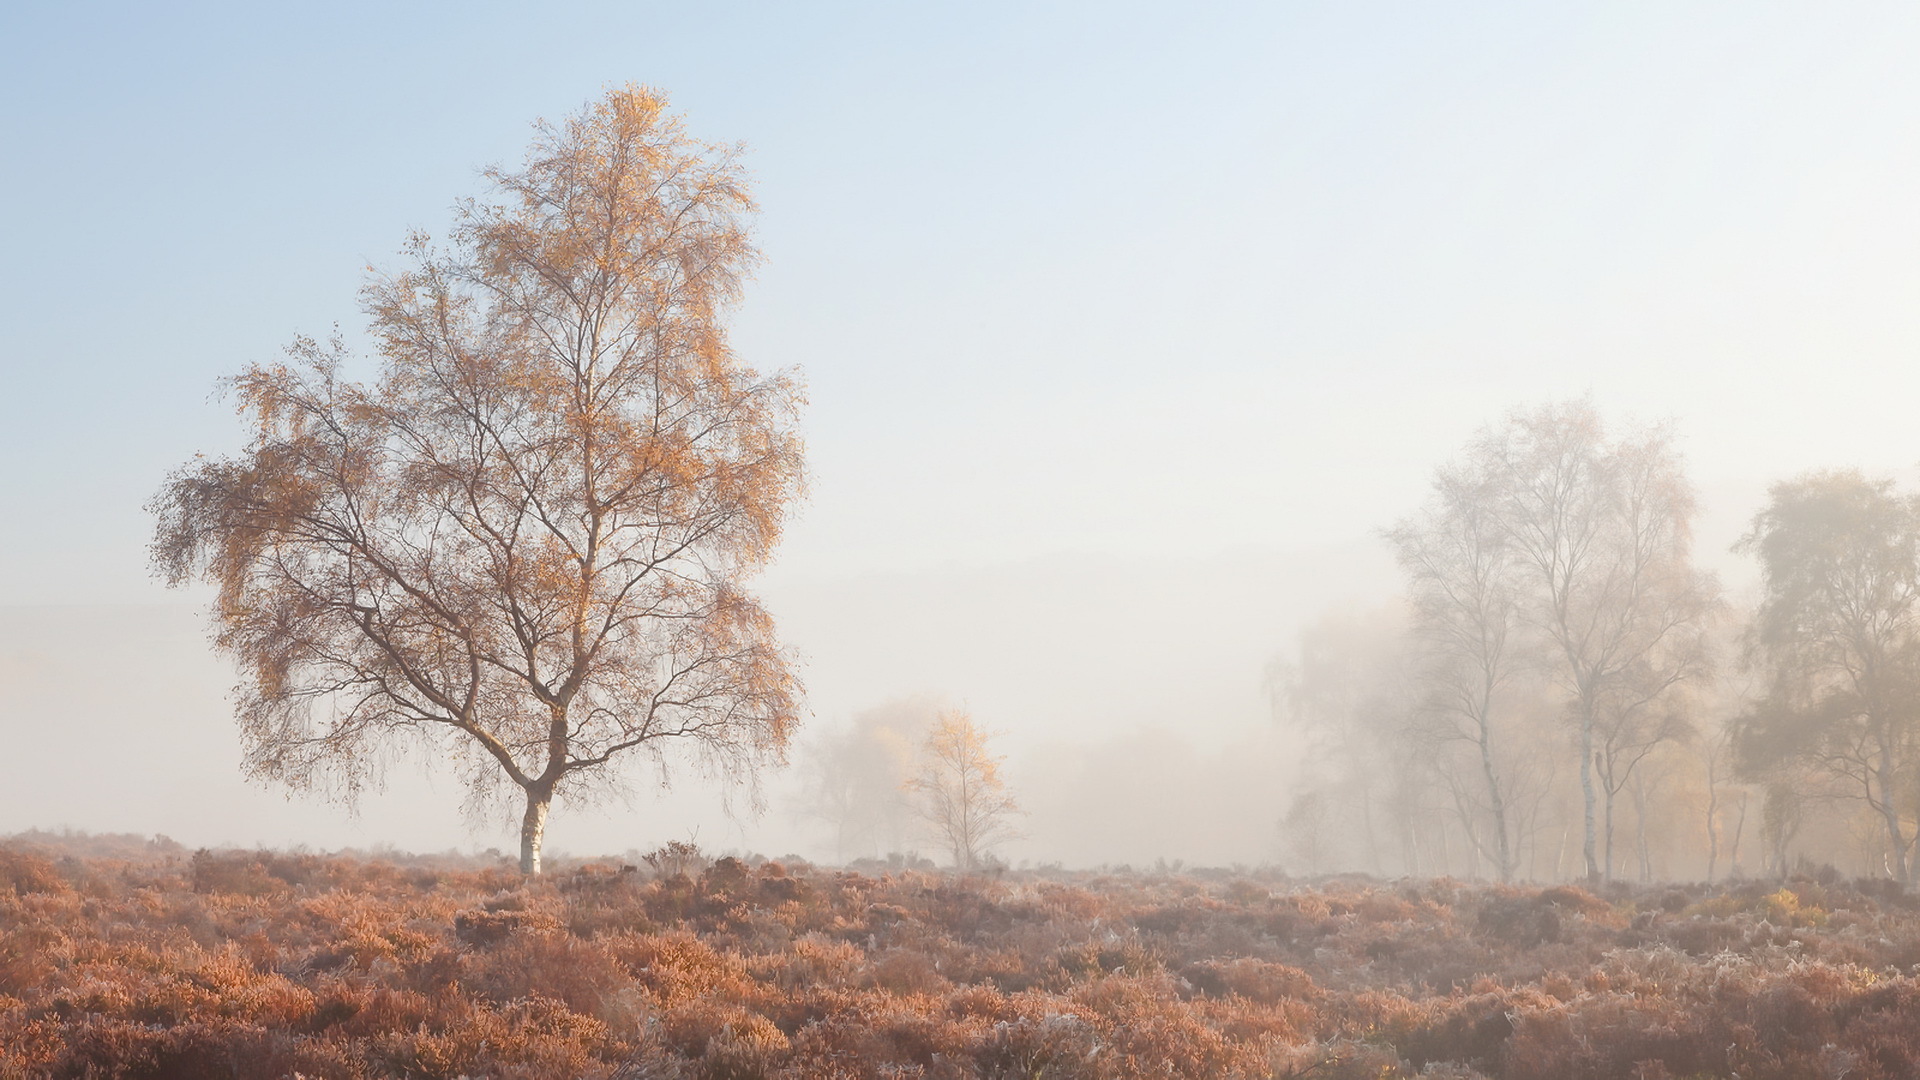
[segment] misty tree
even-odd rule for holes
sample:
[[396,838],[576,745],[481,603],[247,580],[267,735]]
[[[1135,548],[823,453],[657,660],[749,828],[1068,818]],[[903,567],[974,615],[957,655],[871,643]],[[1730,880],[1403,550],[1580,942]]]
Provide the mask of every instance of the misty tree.
[[1836,782],[1848,797],[1862,801],[1880,821],[1891,876],[1909,887],[1915,880],[1914,846],[1920,834],[1920,499],[1897,492],[1891,482],[1842,471],[1817,473],[1775,485],[1740,547],[1759,557],[1765,596],[1748,632],[1751,656],[1768,674],[1767,693],[1736,722],[1740,766],[1748,775],[1769,780],[1767,830],[1776,859],[1784,858],[1786,823],[1799,826],[1803,790],[1777,781],[1780,770],[1800,768]]
[[1697,761],[1690,744],[1675,741],[1662,744],[1638,762],[1621,788],[1633,812],[1632,854],[1635,860],[1638,881],[1646,884],[1656,880],[1656,864],[1685,830],[1676,826],[1688,818],[1681,813],[1683,807],[1690,806],[1699,793],[1693,784],[1699,777],[1694,765]]
[[[1473,782],[1463,784],[1457,770],[1439,764],[1471,842],[1493,863],[1499,881],[1512,881],[1517,867],[1514,830],[1509,814],[1510,778],[1503,776],[1506,736],[1500,712],[1512,710],[1512,692],[1523,662],[1515,557],[1506,531],[1495,517],[1501,505],[1490,489],[1499,477],[1470,467],[1439,470],[1428,507],[1386,533],[1408,578],[1421,685],[1419,734],[1436,752],[1435,762],[1444,762],[1455,745],[1471,747]],[[1485,830],[1474,820],[1483,813],[1488,821]]]
[[[1737,873],[1739,869],[1739,850],[1745,826],[1750,794],[1746,787],[1734,782],[1730,728],[1704,741],[1700,760],[1705,788],[1704,821],[1708,844],[1705,878],[1709,883],[1716,879],[1722,848],[1727,848],[1730,869]],[[1734,818],[1730,837],[1724,820],[1728,815]]]
[[751,777],[760,763],[781,758],[797,716],[797,688],[768,616],[744,585],[768,559],[803,479],[796,385],[788,376],[758,374],[729,347],[725,319],[757,257],[747,230],[753,204],[735,148],[693,140],[655,91],[616,89],[559,125],[544,125],[520,169],[489,169],[493,200],[462,202],[448,248],[414,237],[409,270],[373,281],[363,293],[380,373],[371,385],[350,381],[346,347],[299,340],[288,363],[253,366],[230,382],[253,439],[237,458],[196,460],[174,473],[156,499],[155,564],[172,584],[203,576],[218,585],[215,643],[242,667],[237,709],[251,774],[303,787],[324,780],[350,799],[390,751],[413,746],[455,763],[479,800],[501,787],[522,797],[520,866],[534,874],[552,799],[596,796],[622,783],[622,764],[683,748],[726,777]]
[[822,731],[805,753],[802,764],[802,812],[830,827],[837,856],[843,862],[851,856],[877,856],[905,849],[915,811],[906,785],[914,778],[922,745],[938,719],[942,707],[933,698],[919,697],[893,700],[855,714],[844,727]]
[[[1519,412],[1472,444],[1467,469],[1490,480],[1484,491],[1518,572],[1521,614],[1549,645],[1566,692],[1579,755],[1584,859],[1589,879],[1603,877],[1598,844],[1596,781],[1605,786],[1606,831],[1611,845],[1614,798],[1653,748],[1687,731],[1671,701],[1676,689],[1708,673],[1703,638],[1718,604],[1717,585],[1691,564],[1691,525],[1696,503],[1667,431],[1656,428],[1611,441],[1591,404],[1575,402]],[[1613,872],[1610,849],[1604,875]]]
[[916,811],[948,849],[956,869],[969,873],[986,865],[995,844],[1019,837],[1014,821],[1023,813],[1001,774],[1005,759],[990,752],[989,737],[964,709],[944,709],[924,742],[917,772],[903,787],[914,797]]
[[1317,875],[1326,868],[1330,845],[1328,800],[1321,790],[1310,787],[1295,793],[1280,823],[1289,854],[1303,864],[1307,875]]
[[[1403,867],[1417,864],[1417,825],[1421,780],[1418,753],[1405,738],[1410,709],[1404,630],[1398,612],[1384,611],[1356,615],[1329,614],[1301,631],[1295,653],[1275,658],[1267,667],[1265,683],[1274,717],[1304,742],[1303,771],[1297,782],[1321,800],[1316,821],[1319,832],[1349,831],[1358,835],[1368,870],[1383,872],[1377,816],[1386,815],[1400,844]],[[1316,860],[1328,854],[1329,835],[1317,840]]]
[[1765,846],[1764,867],[1781,879],[1785,879],[1789,870],[1788,856],[1791,844],[1806,822],[1808,798],[1800,787],[1790,782],[1775,781],[1766,785],[1762,808],[1762,835]]
[[1674,658],[1674,662],[1658,665],[1643,662],[1630,666],[1615,682],[1595,716],[1596,748],[1593,754],[1593,768],[1603,799],[1603,857],[1609,878],[1615,867],[1616,806],[1621,794],[1631,788],[1641,832],[1638,848],[1644,864],[1646,852],[1644,838],[1646,800],[1643,771],[1658,760],[1657,751],[1692,739],[1696,731],[1687,713],[1688,699],[1676,684],[1695,677],[1688,667],[1704,664],[1704,652]]

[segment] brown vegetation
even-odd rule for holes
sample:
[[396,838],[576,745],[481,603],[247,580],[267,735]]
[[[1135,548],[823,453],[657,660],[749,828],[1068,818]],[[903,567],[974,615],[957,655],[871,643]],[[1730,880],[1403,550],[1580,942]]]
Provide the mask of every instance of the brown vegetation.
[[95,843],[92,855],[43,835],[0,846],[0,1076],[13,1077],[1036,1077],[1907,1077],[1920,1070],[1920,904],[1884,884],[1819,881],[1606,892],[1340,878],[1307,885],[1258,874],[1011,873],[992,880],[910,871],[874,875],[673,851],[642,865],[587,863],[529,880],[505,860],[383,859]]

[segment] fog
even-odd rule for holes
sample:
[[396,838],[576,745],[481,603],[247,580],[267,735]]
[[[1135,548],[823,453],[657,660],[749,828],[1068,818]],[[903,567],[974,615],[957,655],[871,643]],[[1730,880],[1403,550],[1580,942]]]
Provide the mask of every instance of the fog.
[[[863,716],[903,700],[964,705],[992,732],[1029,816],[1009,857],[1083,864],[1172,860],[1258,863],[1278,856],[1272,823],[1284,801],[1292,754],[1274,725],[1261,672],[1299,623],[1323,604],[1379,599],[1393,588],[1391,562],[1373,544],[1288,554],[1249,549],[1173,567],[1116,558],[1053,558],[1020,565],[769,583],[766,595],[801,662],[812,717],[793,750],[791,769],[766,778],[757,815],[749,791],[723,789],[682,768],[663,792],[656,772],[640,766],[628,805],[557,810],[552,841],[562,852],[622,852],[690,838],[706,847],[836,859],[836,836],[809,798],[809,765]],[[207,647],[202,610],[181,605],[15,606],[0,612],[9,696],[3,707],[23,759],[42,761],[1,797],[20,826],[159,832],[182,842],[370,847],[384,844],[412,850],[511,846],[509,822],[463,820],[461,787],[447,770],[423,781],[419,761],[393,763],[386,791],[366,799],[356,815],[244,783],[226,694],[232,671]],[[935,849],[914,822],[903,817],[901,844],[846,856]],[[118,673],[110,680],[89,676],[103,666]]]
[[[1024,812],[1002,858],[1034,864],[1279,864],[1295,870],[1415,871],[1356,830],[1350,779],[1385,759],[1335,765],[1276,701],[1270,672],[1328,620],[1397,619],[1408,586],[1382,531],[1420,510],[1436,471],[1513,410],[1583,399],[1612,425],[1665,422],[1700,502],[1691,555],[1744,611],[1758,583],[1754,559],[1730,552],[1777,481],[1831,466],[1912,481],[1920,332],[1920,130],[1920,24],[1910,8],[1659,11],[1600,6],[1548,15],[1523,5],[1171,13],[1062,4],[916,14],[865,8],[674,14],[579,4],[565,20],[475,10],[453,31],[418,13],[373,30],[373,8],[245,26],[210,10],[162,26],[129,9],[108,25],[63,12],[0,14],[6,140],[34,167],[6,170],[0,189],[23,213],[5,225],[0,350],[0,728],[15,766],[0,793],[0,834],[41,827],[167,835],[190,845],[512,849],[512,820],[464,817],[458,778],[419,757],[396,759],[354,809],[244,781],[229,692],[235,673],[208,645],[206,589],[162,590],[147,568],[148,500],[171,468],[242,440],[215,381],[335,322],[355,342],[366,266],[392,266],[409,227],[440,231],[484,164],[517,156],[535,117],[563,115],[611,82],[660,85],[700,137],[745,142],[766,261],[733,318],[734,345],[752,364],[801,372],[810,487],[758,588],[807,688],[789,764],[744,787],[693,769],[634,766],[623,798],[556,807],[550,845],[570,854],[646,851],[668,841],[825,861],[940,852],[909,805],[883,806],[901,771],[932,709],[964,708],[987,733]],[[1521,864],[1530,877],[1570,873],[1564,838],[1542,823]],[[831,762],[865,785],[857,821],[822,809]],[[1425,871],[1490,872],[1462,852],[1472,813],[1459,810],[1462,834]],[[1697,876],[1705,866],[1693,838],[1675,841],[1662,873]],[[1564,820],[1564,775],[1533,792],[1540,823]],[[1845,841],[1845,816],[1807,824],[1802,847]]]

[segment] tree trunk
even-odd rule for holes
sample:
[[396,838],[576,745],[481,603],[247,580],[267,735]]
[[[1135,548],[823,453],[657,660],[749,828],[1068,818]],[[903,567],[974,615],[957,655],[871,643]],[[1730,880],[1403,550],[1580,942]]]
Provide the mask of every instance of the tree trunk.
[[1614,836],[1615,838],[1614,822],[1615,800],[1617,792],[1610,784],[1606,790],[1603,810],[1604,818],[1604,860],[1603,881],[1612,882],[1615,867]]
[[520,869],[523,874],[537,875],[542,872],[541,849],[551,798],[551,792],[528,789],[527,794],[527,806],[523,818],[521,836]]
[[1709,884],[1714,880],[1717,868],[1720,843],[1720,832],[1718,822],[1718,803],[1719,799],[1716,770],[1710,757],[1708,764],[1707,777],[1708,800],[1706,814],[1706,824],[1709,846],[1706,874],[1706,880]]
[[1633,795],[1636,813],[1636,849],[1639,862],[1639,879],[1641,883],[1650,883],[1653,879],[1653,872],[1647,824],[1648,799],[1644,779],[1644,772],[1636,775],[1633,790]]
[[1730,873],[1736,877],[1740,876],[1741,871],[1740,856],[1740,848],[1744,830],[1744,824],[1747,813],[1749,794],[1742,790],[1739,802],[1739,813],[1731,841],[1729,856]]
[[1892,875],[1903,887],[1911,885],[1909,878],[1910,872],[1906,840],[1897,810],[1893,807],[1891,798],[1884,798],[1882,812],[1888,834],[1889,844],[1893,857]]
[[1593,703],[1583,695],[1580,705],[1580,719],[1582,754],[1580,778],[1583,798],[1584,818],[1583,852],[1588,882],[1597,882],[1601,879],[1596,849],[1595,794],[1593,780]]
[[1418,820],[1414,815],[1407,813],[1404,805],[1398,805],[1396,809],[1397,823],[1401,844],[1402,873],[1418,877],[1421,873],[1421,845]]
[[1514,863],[1510,846],[1506,807],[1494,765],[1487,728],[1483,724],[1479,741],[1479,747],[1483,776],[1487,785],[1493,825],[1497,831],[1496,858],[1497,862],[1496,871],[1500,883],[1512,883]]

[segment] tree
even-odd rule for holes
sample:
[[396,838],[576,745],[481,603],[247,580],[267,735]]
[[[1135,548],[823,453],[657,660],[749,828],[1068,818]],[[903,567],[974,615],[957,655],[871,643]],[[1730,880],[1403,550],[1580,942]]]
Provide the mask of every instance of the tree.
[[[1424,691],[1421,731],[1443,754],[1462,742],[1472,749],[1477,782],[1463,786],[1454,771],[1443,769],[1473,844],[1493,861],[1499,881],[1511,882],[1518,864],[1508,810],[1510,778],[1502,775],[1506,742],[1499,717],[1520,667],[1519,616],[1514,556],[1505,531],[1495,517],[1501,505],[1489,488],[1498,478],[1482,470],[1442,469],[1436,477],[1432,502],[1423,513],[1386,533],[1409,580]],[[1471,819],[1482,806],[1494,837],[1489,846]]]
[[[1782,770],[1805,769],[1833,781],[1865,803],[1882,823],[1893,875],[1905,885],[1915,882],[1913,851],[1920,829],[1920,499],[1896,492],[1891,482],[1844,471],[1817,473],[1776,485],[1739,547],[1760,558],[1765,596],[1749,631],[1750,656],[1768,671],[1768,693],[1736,721],[1735,736],[1741,770],[1755,778],[1775,779]],[[1769,820],[1798,821],[1799,793],[1769,789]]]
[[1018,837],[1012,821],[1022,812],[1000,773],[1005,758],[992,755],[987,744],[988,737],[964,710],[943,710],[926,740],[920,770],[904,787],[916,798],[916,810],[950,851],[957,870],[970,871],[981,868],[995,843]]
[[1705,879],[1710,883],[1716,880],[1724,832],[1722,818],[1728,809],[1736,816],[1729,847],[1729,865],[1734,872],[1739,872],[1739,848],[1751,791],[1743,786],[1730,784],[1731,729],[1725,727],[1705,743],[1702,754],[1705,788],[1705,829],[1708,845]]
[[1399,611],[1388,610],[1357,615],[1329,613],[1301,631],[1295,655],[1275,657],[1267,666],[1265,684],[1274,718],[1297,733],[1304,743],[1304,767],[1296,782],[1319,794],[1323,818],[1330,818],[1333,831],[1358,833],[1369,872],[1384,873],[1375,810],[1384,809],[1400,844],[1402,865],[1411,866],[1421,776],[1408,744],[1409,680],[1406,676],[1406,637]]
[[1609,442],[1601,419],[1588,403],[1578,402],[1516,413],[1504,427],[1482,435],[1471,453],[1476,468],[1496,480],[1487,490],[1496,501],[1494,517],[1510,545],[1527,595],[1521,612],[1550,644],[1570,699],[1569,710],[1579,744],[1586,872],[1590,880],[1602,877],[1596,829],[1596,773],[1606,786],[1607,876],[1612,872],[1611,844],[1614,798],[1652,748],[1686,733],[1670,706],[1676,689],[1708,673],[1703,634],[1719,603],[1714,579],[1690,566],[1694,497],[1667,433],[1657,428]]
[[1329,846],[1327,801],[1325,794],[1317,788],[1308,788],[1295,795],[1280,823],[1290,853],[1303,862],[1307,875],[1318,875],[1325,867]]
[[917,753],[941,711],[938,701],[928,696],[895,699],[855,714],[844,727],[819,733],[802,757],[803,813],[826,823],[832,829],[837,858],[872,857],[901,851],[912,826],[915,814],[904,786],[915,774]]
[[783,759],[799,695],[769,617],[743,585],[770,556],[803,478],[795,380],[756,373],[729,348],[724,320],[756,258],[746,225],[753,206],[736,148],[694,141],[658,92],[632,86],[611,92],[559,125],[542,124],[522,168],[487,170],[497,202],[463,201],[447,250],[414,236],[408,271],[375,279],[363,292],[380,375],[371,385],[348,380],[346,346],[296,340],[287,363],[252,366],[229,383],[253,436],[237,458],[197,459],[172,474],[156,498],[155,568],[173,585],[203,576],[218,586],[214,642],[242,667],[237,709],[250,774],[302,788],[321,782],[351,800],[389,749],[421,747],[455,761],[478,798],[509,784],[523,795],[521,869],[536,874],[550,802],[618,787],[622,765],[640,755],[667,767],[666,749],[682,746],[728,777],[751,778],[760,762]]

